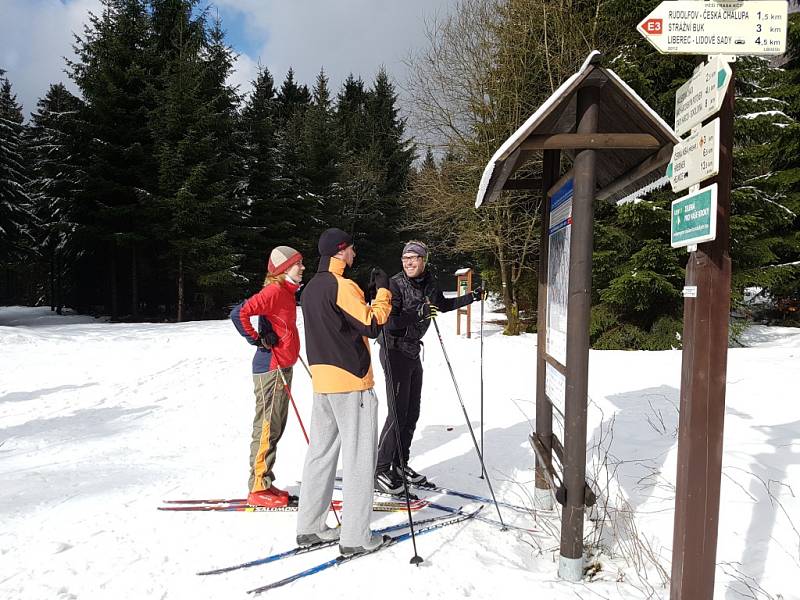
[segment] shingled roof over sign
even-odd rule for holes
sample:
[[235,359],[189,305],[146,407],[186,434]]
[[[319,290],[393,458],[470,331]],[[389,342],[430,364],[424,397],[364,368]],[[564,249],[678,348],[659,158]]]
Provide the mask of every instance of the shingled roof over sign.
[[[594,50],[586,59],[580,69],[562,84],[517,131],[508,138],[494,154],[486,166],[481,179],[475,203],[476,208],[497,198],[504,189],[519,189],[525,186],[515,185],[511,175],[539,150],[531,148],[536,145],[532,140],[542,141],[555,134],[573,134],[576,129],[577,92],[584,86],[596,86],[601,89],[598,134],[639,134],[638,138],[649,141],[636,148],[600,150],[596,166],[597,199],[614,201],[627,196],[661,179],[671,156],[673,145],[679,141],[672,128],[621,79],[612,70],[598,66],[601,54]],[[561,153],[572,159],[579,150],[574,148],[564,148]],[[558,138],[552,138],[549,142],[558,143]]]

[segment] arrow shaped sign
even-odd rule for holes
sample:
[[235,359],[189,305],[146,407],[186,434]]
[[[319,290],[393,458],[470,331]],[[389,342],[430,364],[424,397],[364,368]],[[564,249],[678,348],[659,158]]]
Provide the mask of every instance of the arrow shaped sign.
[[720,110],[728,85],[731,80],[732,72],[727,62],[718,56],[714,56],[708,61],[697,68],[689,80],[676,91],[675,112],[675,133],[680,136],[689,131],[695,125],[700,123]]
[[720,119],[716,118],[696,133],[674,146],[671,161],[668,166],[667,173],[673,192],[685,190],[698,183],[715,176],[719,173],[720,137]]
[[788,26],[788,2],[784,0],[755,0],[733,1],[709,0],[702,2],[695,0],[670,0],[662,2],[636,28],[659,52],[671,54],[779,55],[786,51],[786,38]]

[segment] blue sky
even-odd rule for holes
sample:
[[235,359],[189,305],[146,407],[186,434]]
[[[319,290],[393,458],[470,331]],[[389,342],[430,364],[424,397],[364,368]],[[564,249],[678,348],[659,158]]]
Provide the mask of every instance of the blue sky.
[[211,10],[212,18],[217,12],[222,20],[227,40],[238,52],[246,54],[251,57],[258,56],[262,46],[269,39],[269,26],[267,22],[260,33],[253,25],[248,26],[250,19],[247,11],[238,9],[234,6],[224,5],[220,6],[214,5]]
[[[218,11],[231,46],[240,54],[232,80],[246,93],[260,65],[269,68],[277,82],[282,81],[291,65],[300,81],[312,84],[320,68],[324,68],[335,90],[351,71],[369,82],[383,65],[401,88],[407,72],[403,61],[409,53],[426,47],[425,21],[446,14],[458,0],[217,0],[211,5],[212,15]],[[76,93],[76,89],[64,73],[64,57],[72,57],[72,32],[81,33],[90,11],[100,12],[100,0],[0,0],[0,68],[5,69],[27,117],[51,83],[62,81]]]

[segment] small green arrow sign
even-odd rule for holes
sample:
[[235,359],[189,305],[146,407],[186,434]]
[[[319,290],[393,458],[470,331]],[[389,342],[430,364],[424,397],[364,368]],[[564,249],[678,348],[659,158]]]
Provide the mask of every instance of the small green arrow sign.
[[725,70],[721,69],[718,71],[717,82],[717,87],[718,89],[722,88],[726,80],[727,75]]

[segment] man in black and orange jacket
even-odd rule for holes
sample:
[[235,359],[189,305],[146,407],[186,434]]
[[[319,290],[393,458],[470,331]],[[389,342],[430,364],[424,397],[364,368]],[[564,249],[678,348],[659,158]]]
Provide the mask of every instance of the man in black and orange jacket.
[[[297,527],[297,544],[303,545],[339,538],[341,553],[346,554],[374,549],[386,541],[372,533],[370,526],[373,492],[373,480],[377,457],[377,398],[375,394],[368,338],[376,338],[391,313],[391,297],[387,274],[378,268],[372,272],[378,294],[371,306],[366,303],[363,292],[355,282],[342,276],[346,267],[351,266],[356,255],[351,236],[339,229],[334,228],[324,231],[319,240],[320,264],[317,273],[307,285],[302,296],[302,303],[307,355],[313,379],[314,400],[310,428],[310,442],[304,466]],[[339,531],[326,526],[340,448],[343,459],[343,489],[344,515],[340,538]]]

